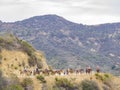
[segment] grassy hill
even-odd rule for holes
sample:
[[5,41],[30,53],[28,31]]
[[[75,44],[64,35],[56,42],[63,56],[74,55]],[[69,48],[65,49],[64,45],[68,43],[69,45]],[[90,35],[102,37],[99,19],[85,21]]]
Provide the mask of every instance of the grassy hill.
[[39,69],[43,69],[48,68],[46,61],[46,60],[43,53],[39,51],[37,51],[29,44],[25,41],[21,40],[20,40],[16,37],[11,34],[7,34],[8,33],[4,34],[1,34],[0,37],[0,62],[1,70],[4,71],[5,76],[6,75],[10,75],[8,74],[13,73],[18,74],[18,70],[19,71],[27,67],[27,68],[32,69],[36,67],[36,65]]

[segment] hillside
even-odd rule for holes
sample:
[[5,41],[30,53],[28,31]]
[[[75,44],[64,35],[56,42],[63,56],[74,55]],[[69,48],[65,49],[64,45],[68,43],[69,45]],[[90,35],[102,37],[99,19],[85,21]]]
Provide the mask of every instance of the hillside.
[[88,65],[89,65],[93,68],[94,68],[98,65],[100,66],[103,71],[111,72],[119,75],[120,71],[120,46],[119,48],[120,42],[120,23],[112,23],[97,25],[91,25],[91,26],[74,23],[67,20],[59,16],[55,15],[46,15],[42,16],[37,16],[29,18],[24,20],[11,23],[3,22],[0,23],[0,31],[3,32],[12,32],[20,38],[24,40],[26,40],[32,44],[36,49],[41,50],[45,52],[48,64],[55,68],[78,68],[80,67],[85,68],[87,64]]
[[37,66],[40,69],[44,69],[48,68],[47,63],[46,65],[46,60],[43,53],[41,52],[36,51],[33,47],[26,42],[22,40],[20,40],[16,37],[11,34],[0,34],[0,66],[1,71],[3,71],[5,76],[9,76],[12,72],[13,73],[17,75],[21,74],[20,73],[20,71],[22,71],[26,68],[30,70],[34,70]]

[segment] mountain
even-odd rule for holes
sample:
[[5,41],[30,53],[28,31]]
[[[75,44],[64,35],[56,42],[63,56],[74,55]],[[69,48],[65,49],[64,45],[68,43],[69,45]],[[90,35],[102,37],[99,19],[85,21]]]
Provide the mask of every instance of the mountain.
[[42,16],[37,16],[33,17],[20,21],[9,23],[0,21],[0,32],[12,32],[20,38],[25,40],[31,43],[36,49],[44,51],[46,55],[48,64],[55,68],[84,68],[88,65],[89,65],[93,68],[95,68],[98,64],[103,72],[104,71],[111,72],[116,74],[120,73],[120,27],[120,23],[111,23],[96,25],[86,25],[74,23],[67,20],[59,16],[55,15],[46,15]]

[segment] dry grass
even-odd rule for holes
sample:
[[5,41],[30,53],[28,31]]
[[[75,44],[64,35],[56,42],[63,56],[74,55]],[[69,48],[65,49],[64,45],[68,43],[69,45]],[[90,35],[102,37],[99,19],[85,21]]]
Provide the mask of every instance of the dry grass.
[[[2,55],[2,64],[0,64],[1,70],[4,71],[4,75],[7,76],[8,76],[12,73],[16,74],[18,77],[20,74],[20,70],[23,70],[24,69],[23,64],[24,61],[25,67],[27,67],[32,70],[36,68],[37,67],[30,67],[28,63],[28,58],[29,58],[27,54],[28,53],[25,53],[21,51],[17,51],[13,50],[14,51],[4,50],[6,49],[2,50],[0,54]],[[43,69],[48,68],[48,65],[46,64],[46,60],[42,53],[40,53],[36,52],[36,56],[42,61],[43,65]]]
[[2,61],[1,68],[4,72],[4,73],[7,77],[10,73],[14,73],[18,75],[18,73],[19,75],[18,70],[23,69],[22,65],[20,68],[19,64],[22,64],[23,60],[26,66],[28,66],[28,55],[27,54],[20,51],[14,51],[2,50],[1,54],[2,56]]

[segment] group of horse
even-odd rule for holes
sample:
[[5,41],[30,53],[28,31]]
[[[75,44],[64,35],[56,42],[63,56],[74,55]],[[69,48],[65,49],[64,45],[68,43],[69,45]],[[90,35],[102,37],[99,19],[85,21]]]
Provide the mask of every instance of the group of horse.
[[[41,74],[48,75],[63,75],[76,74],[83,74],[81,73],[91,74],[93,70],[91,69],[93,68],[87,67],[85,68],[87,69],[71,69],[73,68],[66,69],[62,70],[64,69],[57,70],[47,69],[44,70],[36,68],[33,70],[24,69],[23,71],[20,71],[20,74],[33,75],[39,74],[40,76]],[[100,69],[98,68],[96,68],[96,72],[99,73],[100,71]]]

